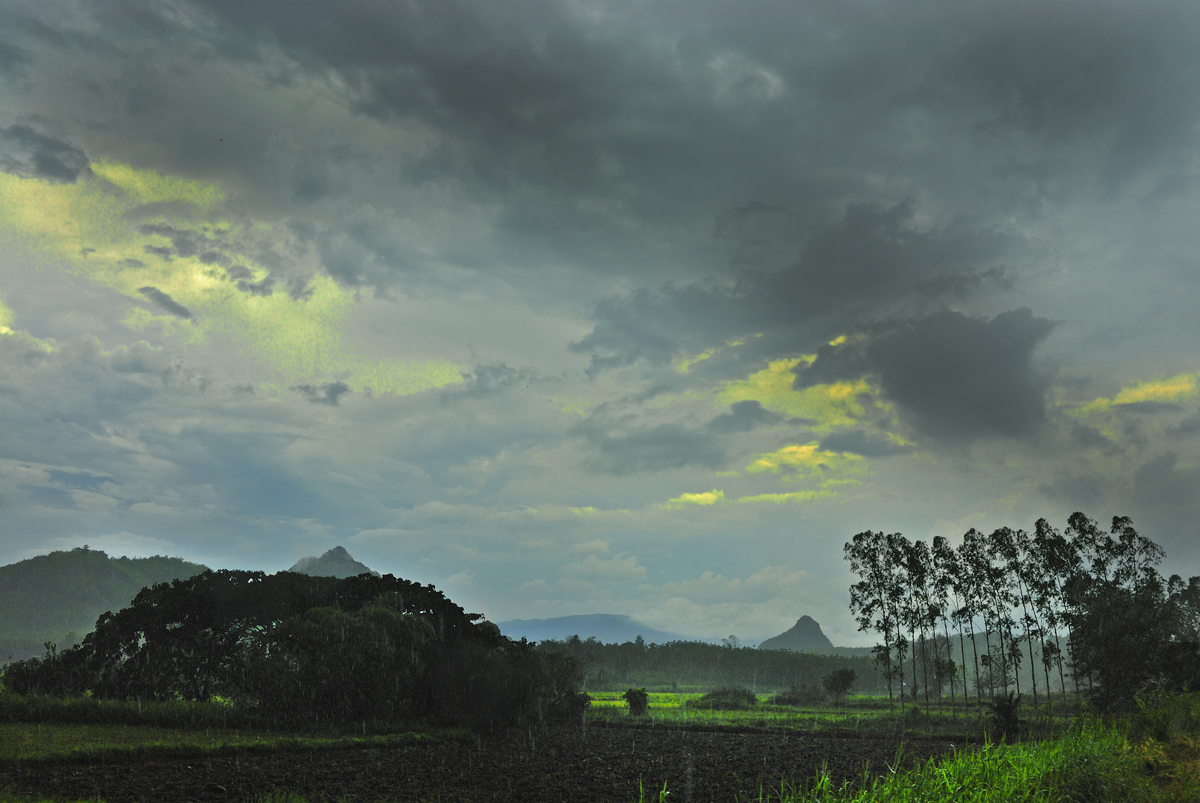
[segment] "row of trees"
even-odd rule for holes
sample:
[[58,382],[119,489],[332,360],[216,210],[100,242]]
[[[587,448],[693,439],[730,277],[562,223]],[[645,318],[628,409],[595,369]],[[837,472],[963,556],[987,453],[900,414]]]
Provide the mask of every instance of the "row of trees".
[[949,681],[952,699],[960,687],[965,703],[974,684],[976,700],[1022,690],[1020,664],[1028,659],[1030,689],[1035,705],[1053,689],[1084,688],[1101,708],[1120,707],[1149,679],[1156,678],[1181,688],[1200,680],[1200,661],[1194,660],[1200,620],[1200,578],[1163,580],[1155,568],[1165,553],[1160,546],[1137,533],[1128,517],[1115,517],[1108,532],[1082,513],[1074,513],[1061,533],[1044,519],[1037,520],[1033,533],[1004,527],[987,535],[971,528],[956,548],[940,535],[930,543],[910,541],[899,533],[861,532],[845,545],[844,553],[859,581],[851,585],[851,610],[863,631],[875,630],[882,640],[874,649],[892,700],[897,684],[902,705],[923,687],[926,701]]
[[665,644],[646,644],[642,638],[622,644],[604,644],[593,638],[584,640],[573,636],[565,641],[545,640],[538,644],[539,652],[564,654],[575,660],[584,669],[589,689],[622,689],[630,686],[660,688],[746,686],[761,690],[779,690],[820,684],[824,677],[839,670],[856,671],[859,691],[870,694],[882,694],[885,688],[882,675],[867,656],[821,655],[780,650],[766,650],[737,646],[728,638],[722,645],[691,641],[676,641]]
[[513,642],[476,614],[468,614],[434,588],[392,577],[364,575],[343,579],[280,572],[208,571],[195,577],[142,590],[129,608],[100,616],[95,629],[77,647],[9,665],[3,683],[17,693],[78,694],[89,692],[100,698],[209,700],[219,695],[274,723],[310,726],[366,721],[385,722],[420,718],[482,726],[580,714],[587,698],[579,692],[583,676],[568,656],[541,654],[525,642]]

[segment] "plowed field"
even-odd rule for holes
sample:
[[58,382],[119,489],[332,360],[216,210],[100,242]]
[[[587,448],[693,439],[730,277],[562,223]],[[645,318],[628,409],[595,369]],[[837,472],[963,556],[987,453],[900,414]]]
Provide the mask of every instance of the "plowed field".
[[[111,803],[127,801],[241,801],[278,791],[295,791],[312,803],[320,801],[611,801],[625,803],[636,800],[639,778],[649,794],[667,784],[673,801],[734,803],[735,799],[758,798],[759,789],[778,792],[782,780],[810,780],[824,765],[836,779],[860,777],[865,765],[873,774],[883,773],[895,760],[901,742],[894,737],[754,731],[740,732],[653,728],[591,727],[485,735],[474,744],[457,742],[372,749],[290,752],[232,757],[181,759],[102,765],[30,765],[0,771],[0,786],[22,794],[75,799],[103,799]],[[905,764],[950,751],[952,744],[943,740],[905,740]]]

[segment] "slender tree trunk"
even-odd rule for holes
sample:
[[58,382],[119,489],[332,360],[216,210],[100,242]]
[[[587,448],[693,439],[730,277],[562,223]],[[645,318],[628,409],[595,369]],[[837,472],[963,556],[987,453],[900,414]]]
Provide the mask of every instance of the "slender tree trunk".
[[995,672],[993,666],[993,659],[990,641],[991,630],[989,616],[985,612],[984,617],[985,641],[987,661],[987,667],[989,671],[988,679],[989,697],[995,697]]
[[958,633],[960,641],[960,649],[961,663],[963,672],[964,704],[964,715],[969,705],[969,694],[967,666],[965,652],[965,641],[960,622],[958,628]]
[[924,694],[926,701],[927,712],[931,707],[929,682],[929,664],[927,652],[927,640],[923,627],[920,639],[922,659],[921,662],[924,687]]
[[973,626],[973,616],[971,622],[971,638],[973,649],[973,654],[975,671],[975,686],[977,702],[977,707],[982,714],[982,687],[978,654],[975,628]]
[[[945,636],[947,651],[947,663],[953,663],[952,650],[952,643],[949,635],[947,617],[943,614],[942,618],[944,635]],[[951,705],[952,711],[956,710],[956,699],[954,682],[954,678],[952,674],[951,679]]]

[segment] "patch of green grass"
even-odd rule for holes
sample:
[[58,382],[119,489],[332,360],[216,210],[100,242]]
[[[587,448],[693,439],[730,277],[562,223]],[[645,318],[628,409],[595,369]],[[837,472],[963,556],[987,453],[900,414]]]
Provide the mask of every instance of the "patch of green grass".
[[411,732],[357,737],[299,737],[277,733],[224,730],[197,731],[121,725],[76,725],[52,724],[0,724],[0,765],[34,762],[39,763],[82,762],[114,762],[166,757],[294,750],[370,748],[421,742],[433,742],[469,737],[464,731]]
[[[772,704],[773,694],[757,694],[758,705],[740,710],[703,709],[688,703],[703,698],[701,693],[649,692],[649,714],[632,720],[620,692],[590,692],[592,704],[587,713],[588,721],[597,724],[667,727],[796,729],[805,731],[828,730],[849,730],[878,733],[982,739],[984,727],[982,716],[975,708],[966,712],[948,707],[925,708],[912,705],[890,709],[876,698],[864,697],[852,698],[843,706],[798,707]],[[1045,725],[1039,733],[1061,732],[1074,720],[1064,717]]]

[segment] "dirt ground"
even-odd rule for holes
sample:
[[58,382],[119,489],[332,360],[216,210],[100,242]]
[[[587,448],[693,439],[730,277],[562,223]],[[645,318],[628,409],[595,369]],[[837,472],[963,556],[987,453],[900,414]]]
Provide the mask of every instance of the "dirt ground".
[[[597,801],[627,803],[637,800],[639,778],[653,801],[666,780],[672,801],[683,803],[758,799],[760,789],[778,794],[782,780],[808,781],[824,766],[838,779],[859,779],[865,765],[872,774],[884,773],[896,758],[900,740],[889,736],[755,731],[733,732],[656,728],[620,728],[589,726],[486,735],[473,744],[453,743],[369,749],[300,752],[234,757],[179,759],[124,764],[36,766],[0,770],[0,787],[22,794],[60,798],[123,801],[246,801],[278,790],[299,792],[311,803],[322,801]],[[954,746],[945,740],[905,740],[904,764],[948,752]]]

